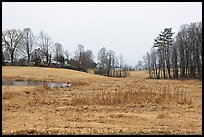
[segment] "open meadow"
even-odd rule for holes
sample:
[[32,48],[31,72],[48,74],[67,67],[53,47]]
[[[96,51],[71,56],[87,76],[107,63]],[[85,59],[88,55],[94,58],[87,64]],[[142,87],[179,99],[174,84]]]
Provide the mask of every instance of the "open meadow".
[[144,79],[149,75],[143,71],[129,71],[126,78],[115,78],[96,75],[67,69],[35,67],[26,67],[2,66],[2,80],[27,80],[57,82],[71,83],[71,87],[55,88],[50,88],[46,86],[10,86],[2,85],[2,130],[3,134],[186,134],[202,134],[202,81],[198,80],[168,80]]

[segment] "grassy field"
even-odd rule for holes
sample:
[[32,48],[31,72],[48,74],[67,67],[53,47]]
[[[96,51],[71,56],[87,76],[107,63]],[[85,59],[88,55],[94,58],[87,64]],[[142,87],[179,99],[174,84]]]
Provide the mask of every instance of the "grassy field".
[[2,130],[3,134],[202,134],[202,81],[196,80],[166,80],[146,79],[147,73],[143,71],[132,71],[128,72],[128,77],[124,78],[112,78],[91,74],[65,69],[33,67],[10,67],[2,66],[2,80],[10,79],[15,80],[27,80],[61,82],[73,83],[71,87],[59,88],[49,88],[45,86],[35,87],[29,86],[2,86]]

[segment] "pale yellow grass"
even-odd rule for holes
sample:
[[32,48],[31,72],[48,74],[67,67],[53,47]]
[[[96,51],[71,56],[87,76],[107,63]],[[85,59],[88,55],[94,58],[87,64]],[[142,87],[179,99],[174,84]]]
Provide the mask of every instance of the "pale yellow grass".
[[150,77],[148,75],[148,71],[146,70],[138,70],[134,71],[128,71],[127,73],[127,77],[140,79],[144,79]]
[[[67,88],[28,87],[2,86],[2,128],[3,134],[202,134],[202,82],[197,80],[187,80],[183,81],[177,80],[163,80],[141,79],[145,72],[132,72],[133,75],[123,78],[110,78],[76,71],[50,68],[26,67],[2,67],[3,71],[2,78],[29,80],[52,81],[58,81],[65,82],[69,81],[81,83]],[[140,73],[141,76],[135,75]]]
[[26,80],[45,81],[64,82],[82,83],[86,83],[87,80],[93,80],[98,79],[105,80],[108,78],[106,77],[97,75],[81,72],[68,69],[56,68],[52,69],[54,68],[36,67],[28,67],[10,66],[3,66],[2,69],[2,77],[3,81],[5,79],[22,80]]

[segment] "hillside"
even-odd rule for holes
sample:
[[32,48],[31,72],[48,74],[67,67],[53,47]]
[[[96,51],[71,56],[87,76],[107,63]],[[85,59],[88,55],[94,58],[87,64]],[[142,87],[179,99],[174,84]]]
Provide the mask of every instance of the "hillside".
[[2,67],[2,79],[28,80],[43,81],[68,82],[74,83],[71,87],[59,88],[50,88],[43,86],[36,87],[32,86],[2,86],[2,130],[3,134],[202,134],[202,82],[198,80],[187,80],[183,81],[177,80],[167,80],[145,79],[145,72],[139,71],[133,71],[129,73],[127,78],[112,78],[66,69],[51,68],[31,67],[13,67]]
[[29,80],[46,81],[65,82],[79,81],[88,80],[102,80],[102,79],[106,80],[107,79],[111,79],[104,76],[96,75],[78,71],[73,70],[69,69],[55,68],[37,67],[29,67],[11,66],[3,66],[2,69],[2,78],[3,80],[7,78],[11,79],[20,80]]

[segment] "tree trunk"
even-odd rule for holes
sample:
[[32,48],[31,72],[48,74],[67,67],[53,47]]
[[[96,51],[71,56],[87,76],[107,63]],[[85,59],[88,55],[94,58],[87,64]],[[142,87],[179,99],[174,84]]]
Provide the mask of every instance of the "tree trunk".
[[157,71],[157,66],[155,62],[155,67],[156,77],[155,78],[158,76]]
[[30,63],[30,55],[28,55],[28,61],[26,62]]
[[165,69],[165,64],[163,62],[163,75],[165,79],[166,77],[165,72],[166,74]]
[[169,63],[168,62],[167,69],[168,73],[170,80],[171,78],[171,72]]
[[11,52],[11,64],[14,65],[14,52]]

